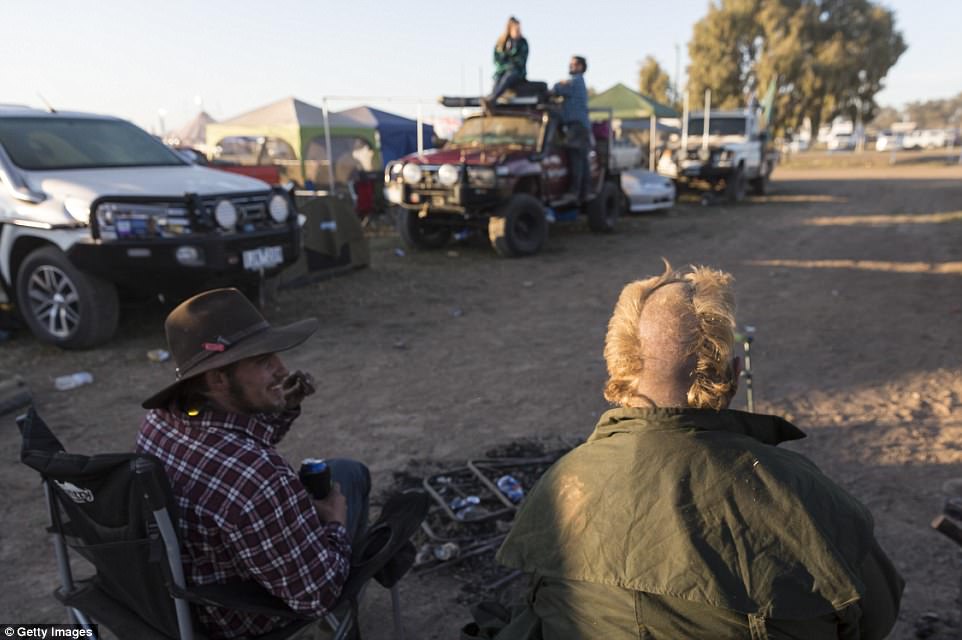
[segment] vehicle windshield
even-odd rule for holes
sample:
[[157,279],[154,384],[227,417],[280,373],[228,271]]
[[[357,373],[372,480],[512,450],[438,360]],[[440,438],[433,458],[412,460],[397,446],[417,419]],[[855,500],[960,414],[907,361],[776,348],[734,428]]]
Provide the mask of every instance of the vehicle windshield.
[[[742,117],[711,117],[709,124],[709,136],[744,136],[746,133],[746,120]],[[689,118],[688,135],[693,136],[702,135],[704,127],[704,118]]]
[[467,119],[449,141],[451,145],[516,145],[528,147],[536,147],[540,138],[541,122],[526,117],[512,116],[482,116]]
[[178,166],[188,164],[161,142],[134,125],[125,121],[89,118],[49,117],[0,118],[0,143],[17,166],[25,170],[49,170],[157,166]]

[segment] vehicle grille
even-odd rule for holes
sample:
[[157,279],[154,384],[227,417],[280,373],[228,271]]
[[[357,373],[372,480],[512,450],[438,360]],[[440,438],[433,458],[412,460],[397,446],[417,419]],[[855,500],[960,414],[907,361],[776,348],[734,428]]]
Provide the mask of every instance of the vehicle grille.
[[[252,224],[256,226],[272,222],[269,216],[268,207],[271,193],[253,195],[235,196],[229,196],[228,198],[236,208],[238,212],[238,226],[242,227],[246,224]],[[212,221],[215,206],[223,197],[206,197],[202,199],[203,209],[205,216]]]

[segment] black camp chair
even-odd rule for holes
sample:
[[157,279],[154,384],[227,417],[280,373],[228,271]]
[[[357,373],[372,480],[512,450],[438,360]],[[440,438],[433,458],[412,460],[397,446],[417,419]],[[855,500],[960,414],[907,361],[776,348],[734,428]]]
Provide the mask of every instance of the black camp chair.
[[[291,623],[265,636],[261,640],[284,640],[315,620],[306,619],[255,583],[186,587],[179,545],[173,496],[161,463],[153,456],[130,453],[87,456],[67,453],[65,449],[33,409],[16,420],[22,435],[21,461],[41,474],[51,522],[50,526],[61,585],[53,594],[68,610],[72,623],[84,625],[102,624],[122,640],[204,640],[204,634],[198,631],[190,604],[203,604],[285,618]],[[355,553],[355,566],[343,590],[339,607],[325,618],[336,640],[357,636],[357,600],[369,579],[395,556],[402,556],[392,579],[378,578],[391,589],[396,638],[402,638],[397,582],[410,566],[410,526],[402,533],[406,546],[397,545],[385,526],[372,525],[373,542]],[[68,550],[73,550],[93,564],[97,574],[90,578],[75,580],[72,575]],[[416,496],[416,512],[422,501]]]

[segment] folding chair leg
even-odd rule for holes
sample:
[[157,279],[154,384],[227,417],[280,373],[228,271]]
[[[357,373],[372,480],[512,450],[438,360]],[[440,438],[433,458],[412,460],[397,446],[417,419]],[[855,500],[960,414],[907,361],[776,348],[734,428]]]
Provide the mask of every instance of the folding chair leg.
[[390,589],[391,595],[394,626],[394,634],[395,640],[404,640],[404,634],[401,616],[400,606],[399,587],[396,582]]

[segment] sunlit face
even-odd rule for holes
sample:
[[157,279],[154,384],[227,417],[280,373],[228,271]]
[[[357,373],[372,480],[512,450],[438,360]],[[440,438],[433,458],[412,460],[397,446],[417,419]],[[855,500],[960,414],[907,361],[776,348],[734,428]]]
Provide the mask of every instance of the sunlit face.
[[512,22],[509,26],[509,35],[511,39],[516,40],[521,37],[521,26],[519,22]]
[[282,384],[289,372],[277,354],[266,354],[238,361],[228,374],[229,396],[234,408],[245,414],[279,412],[285,409],[285,401],[282,390]]

